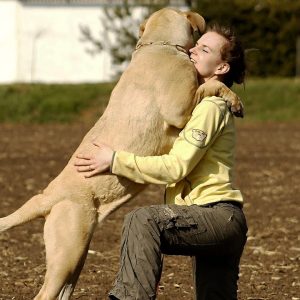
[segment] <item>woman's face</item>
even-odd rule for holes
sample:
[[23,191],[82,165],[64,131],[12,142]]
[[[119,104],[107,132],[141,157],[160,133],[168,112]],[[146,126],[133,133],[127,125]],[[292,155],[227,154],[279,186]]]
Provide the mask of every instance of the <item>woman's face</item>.
[[190,56],[191,60],[194,64],[201,78],[205,81],[213,77],[217,77],[222,74],[226,73],[226,66],[228,69],[229,65],[221,60],[221,50],[224,45],[228,42],[224,37],[215,32],[207,32],[199,39],[194,47],[190,49]]

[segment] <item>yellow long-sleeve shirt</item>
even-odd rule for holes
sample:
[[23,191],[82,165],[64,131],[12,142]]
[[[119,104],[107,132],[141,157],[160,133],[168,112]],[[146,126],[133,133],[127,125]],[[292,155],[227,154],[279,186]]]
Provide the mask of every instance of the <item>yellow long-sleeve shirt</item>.
[[161,156],[151,156],[141,157],[129,152],[121,151],[115,152],[111,166],[112,173],[118,175],[126,177],[138,183],[143,183],[166,184],[166,203],[170,204],[173,203],[180,205],[205,204],[214,202],[231,200],[243,203],[243,198],[240,191],[232,187],[232,176],[234,164],[235,133],[234,118],[228,108],[224,99],[217,97],[207,97],[200,102],[195,108],[189,121],[179,135],[169,153]]

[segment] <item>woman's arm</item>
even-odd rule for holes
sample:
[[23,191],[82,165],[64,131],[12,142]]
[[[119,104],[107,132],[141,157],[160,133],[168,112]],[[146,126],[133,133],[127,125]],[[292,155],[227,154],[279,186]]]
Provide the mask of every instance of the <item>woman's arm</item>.
[[[146,183],[165,184],[177,182],[189,174],[193,168],[197,165],[211,144],[219,134],[223,127],[223,122],[225,113],[228,108],[225,101],[222,98],[210,97],[204,99],[194,110],[191,118],[179,135],[169,153],[161,156],[149,156],[143,157],[124,151],[113,152],[110,148],[102,144],[95,144],[100,147],[97,156],[97,166],[93,165],[99,170],[85,171],[92,173],[92,176],[98,173],[105,171],[110,167],[111,173],[126,177],[137,183]],[[85,156],[81,156],[82,162],[88,162]],[[88,169],[87,165],[80,165],[76,165]]]

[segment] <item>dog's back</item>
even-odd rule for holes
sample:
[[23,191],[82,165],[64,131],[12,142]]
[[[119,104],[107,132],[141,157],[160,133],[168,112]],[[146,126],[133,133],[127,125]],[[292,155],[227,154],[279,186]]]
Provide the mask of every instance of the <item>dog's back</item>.
[[[152,155],[160,155],[169,151],[178,132],[186,123],[194,106],[194,96],[198,86],[196,72],[193,65],[190,61],[189,56],[174,45],[165,44],[155,40],[154,43],[143,46],[134,52],[131,62],[114,89],[105,112],[99,120],[87,134],[69,162],[62,174],[53,182],[54,190],[60,189],[64,191],[65,197],[74,201],[85,201],[93,206],[95,202],[90,202],[91,196],[98,199],[97,203],[101,204],[114,201],[127,194],[140,189],[138,185],[126,179],[110,175],[97,176],[87,179],[77,172],[73,165],[76,154],[81,152],[88,153],[96,152],[97,148],[91,143],[95,139],[106,143],[115,149],[129,151],[141,156]],[[76,186],[77,198],[74,189],[74,184]]]
[[[107,107],[101,118],[87,134],[62,173],[49,187],[55,184],[55,191],[60,186],[59,190],[63,190],[66,198],[72,197],[72,201],[87,201],[83,198],[90,198],[91,194],[99,199],[99,204],[116,200],[138,187],[136,184],[126,179],[110,175],[95,176],[87,180],[82,175],[78,173],[73,165],[77,153],[98,151],[92,143],[95,139],[110,145],[116,150],[126,150],[143,156],[150,155],[160,155],[169,151],[180,129],[169,124],[163,114],[168,114],[180,123],[185,123],[193,108],[193,101],[197,83],[194,69],[186,54],[178,53],[177,49],[161,46],[153,46],[153,48],[141,49],[135,53],[129,66],[114,89]],[[185,103],[180,111],[175,113],[179,102]],[[79,197],[75,196],[74,185]]]

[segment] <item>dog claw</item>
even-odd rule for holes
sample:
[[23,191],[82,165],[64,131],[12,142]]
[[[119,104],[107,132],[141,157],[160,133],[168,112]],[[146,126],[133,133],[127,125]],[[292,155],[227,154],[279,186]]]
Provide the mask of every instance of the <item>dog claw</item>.
[[240,100],[237,102],[233,102],[227,101],[227,105],[232,113],[233,113],[234,116],[237,117],[243,118],[244,116],[244,107],[241,101]]
[[243,109],[239,109],[241,110],[237,110],[235,111],[231,110],[234,116],[237,117],[243,118],[244,116],[244,114]]

